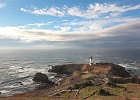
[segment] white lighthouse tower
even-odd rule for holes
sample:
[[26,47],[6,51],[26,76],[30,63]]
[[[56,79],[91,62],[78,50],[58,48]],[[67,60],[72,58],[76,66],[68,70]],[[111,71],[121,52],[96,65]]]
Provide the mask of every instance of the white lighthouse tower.
[[92,57],[91,55],[90,62],[89,64],[92,65],[93,64],[92,61]]

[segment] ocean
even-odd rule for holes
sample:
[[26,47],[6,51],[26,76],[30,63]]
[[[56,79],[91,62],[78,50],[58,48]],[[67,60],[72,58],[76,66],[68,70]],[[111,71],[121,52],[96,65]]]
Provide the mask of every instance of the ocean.
[[57,49],[51,50],[31,50],[27,49],[29,50],[1,50],[0,55],[0,97],[4,97],[13,95],[19,93],[30,91],[37,89],[38,84],[35,84],[32,80],[33,76],[34,78],[35,73],[39,72],[47,74],[50,80],[56,82],[60,79],[55,77],[53,77],[57,74],[48,72],[52,65],[57,65],[73,63],[87,63],[88,65],[91,55],[93,59],[93,63],[106,62],[118,64],[126,68],[126,70],[130,69],[138,75],[140,75],[140,49],[116,49],[112,50],[108,49],[61,49],[55,50]]

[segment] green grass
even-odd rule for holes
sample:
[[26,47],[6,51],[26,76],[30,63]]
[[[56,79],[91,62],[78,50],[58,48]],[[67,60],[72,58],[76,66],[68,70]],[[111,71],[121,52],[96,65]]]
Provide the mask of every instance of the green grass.
[[66,92],[61,94],[60,96],[65,96],[74,97],[75,96],[77,92],[75,91],[71,91],[73,92],[66,91]]
[[83,79],[87,79],[92,80],[97,78],[98,77],[90,73],[83,75],[82,76]]
[[96,91],[97,91],[102,87],[98,86],[90,86],[85,88],[84,88],[80,90],[78,97],[79,98],[84,98],[91,95]]
[[79,83],[72,86],[68,87],[68,89],[81,89],[89,86],[93,86],[94,84],[90,81],[84,81],[86,82]]
[[[0,98],[0,100],[84,100],[86,99],[83,99],[89,96],[90,96],[90,97],[85,100],[88,100],[118,100],[116,99],[126,97],[130,99],[130,98],[140,98],[140,84],[138,85],[139,84],[134,84],[130,83],[128,84],[117,84],[117,87],[113,88],[109,86],[106,85],[102,86],[104,90],[105,90],[111,93],[112,94],[116,95],[114,96],[102,96],[98,95],[98,91],[101,87],[99,86],[88,86],[84,88],[80,89],[79,93],[78,94],[77,98],[58,98],[49,96],[39,97],[26,97],[22,95],[18,97],[12,97],[4,98]],[[70,96],[68,97],[72,96],[72,97],[77,93],[75,92],[64,92],[66,93],[62,93],[61,96],[65,96],[67,97]],[[92,95],[96,90],[97,92],[96,91],[95,95]],[[30,95],[25,95],[28,96]],[[136,99],[138,100],[140,99]]]

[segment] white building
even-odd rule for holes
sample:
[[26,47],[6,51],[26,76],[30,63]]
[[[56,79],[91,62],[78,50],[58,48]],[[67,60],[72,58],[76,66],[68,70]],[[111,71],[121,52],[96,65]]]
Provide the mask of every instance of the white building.
[[92,57],[91,55],[90,62],[89,64],[92,65],[93,64],[92,61]]

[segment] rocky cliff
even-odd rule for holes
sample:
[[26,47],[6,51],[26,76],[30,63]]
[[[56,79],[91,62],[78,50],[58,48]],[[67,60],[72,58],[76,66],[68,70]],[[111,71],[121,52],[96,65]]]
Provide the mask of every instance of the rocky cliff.
[[[113,82],[114,83],[118,83],[122,84],[129,83],[135,83],[139,84],[140,82],[140,77],[136,76],[136,75],[133,72],[129,71],[129,72],[124,69],[126,68],[119,66],[121,65],[117,65],[112,63],[98,63],[95,65],[106,66],[111,66],[110,69],[109,69],[107,74],[105,75],[108,77],[109,81]],[[132,72],[135,76],[132,77],[131,75]]]
[[109,77],[109,80],[114,83],[118,83],[122,84],[129,83],[133,83],[140,84],[140,78],[138,77],[130,77],[126,78],[118,77],[117,78],[113,77]]
[[131,77],[130,73],[129,72],[125,70],[125,68],[120,66],[116,64],[110,63],[97,63],[94,65],[94,69],[93,70],[97,72],[99,71],[104,72],[104,74],[108,77],[112,77],[112,76],[125,78],[130,77]]
[[116,76],[124,78],[131,77],[130,73],[125,70],[125,68],[115,64],[111,64],[110,62],[111,69],[108,71],[107,76]]
[[50,72],[54,72],[60,74],[71,74],[75,71],[78,71],[82,69],[82,67],[86,64],[67,64],[63,65],[60,65],[52,66],[52,69],[48,71]]

